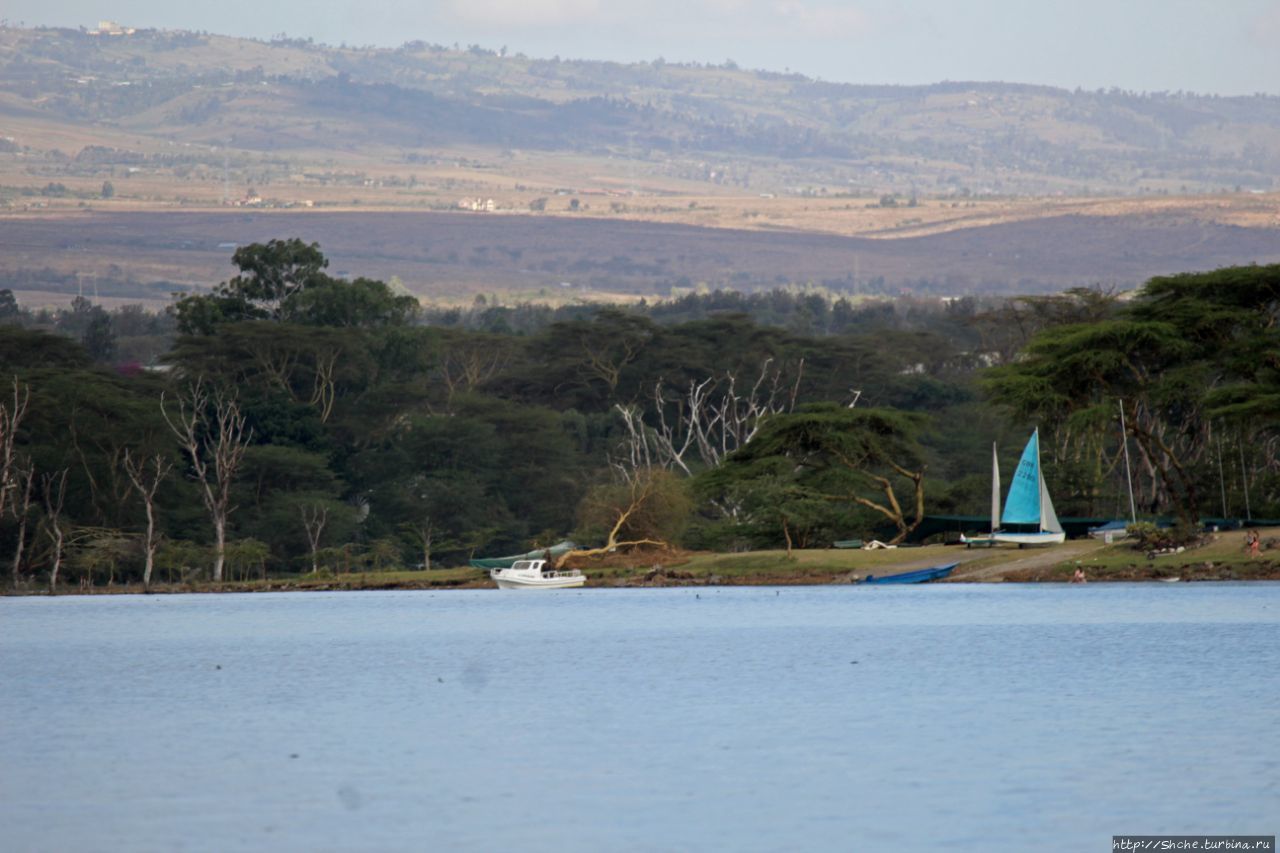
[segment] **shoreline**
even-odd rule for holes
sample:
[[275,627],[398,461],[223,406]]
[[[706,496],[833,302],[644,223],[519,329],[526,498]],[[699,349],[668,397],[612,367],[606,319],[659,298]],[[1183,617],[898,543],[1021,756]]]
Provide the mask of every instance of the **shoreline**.
[[[1092,583],[1280,581],[1280,549],[1271,546],[1260,558],[1251,558],[1242,551],[1243,533],[1218,534],[1209,544],[1176,554],[1147,556],[1121,544],[1109,545],[1092,540],[1075,540],[1050,549],[966,549],[955,546],[929,546],[873,551],[769,551],[728,554],[681,552],[616,554],[574,565],[587,575],[586,589],[741,586],[810,586],[855,584],[871,573],[880,576],[958,561],[954,575],[937,583],[1068,583],[1078,567]],[[77,585],[60,588],[55,596],[138,594],[146,595],[397,590],[495,589],[486,571],[469,567],[394,572],[309,575],[265,579],[228,581],[217,585],[207,581],[154,583],[149,591],[139,583],[86,587]],[[52,596],[47,588],[32,583],[28,588],[0,590],[5,597]]]
[[[853,585],[870,574],[881,576],[955,562],[959,563],[952,576],[937,583],[1068,583],[1077,568],[1084,572],[1088,582],[1165,582],[1280,581],[1280,528],[1258,528],[1265,549],[1259,558],[1245,553],[1245,531],[1218,532],[1201,545],[1178,553],[1147,555],[1123,542],[1112,544],[1090,539],[1073,540],[1047,548],[966,548],[955,545],[910,546],[869,551],[829,549],[760,551],[736,553],[692,552],[675,550],[617,553],[572,563],[587,576],[586,588]],[[140,583],[87,587],[77,585],[61,588],[55,595],[317,592],[365,590],[412,590],[495,589],[486,570],[463,567],[424,570],[287,576],[276,578],[227,581],[218,585],[205,581],[155,583],[148,592]],[[0,591],[4,596],[50,596],[48,589],[33,582],[26,588]]]
[[[437,591],[499,590],[492,582],[441,583],[369,582],[365,583],[295,584],[287,581],[256,585],[237,582],[220,585],[153,585],[149,591],[138,585],[118,585],[59,591],[52,595],[47,589],[15,590],[10,588],[0,592],[0,598],[58,598],[133,595],[161,596],[182,595],[261,594],[294,592]],[[832,586],[859,586],[858,582],[833,582],[797,581],[780,578],[763,578],[758,581],[742,582],[710,581],[665,577],[655,582],[593,584],[589,582],[575,591],[676,588],[801,587]],[[1263,576],[1242,577],[1174,578],[1092,578],[1087,582],[1095,584],[1133,583],[1176,583],[1183,584],[1280,582],[1280,568]],[[1073,586],[1070,580],[1049,579],[985,580],[947,579],[931,582],[938,585],[986,585],[993,584],[1062,585]]]

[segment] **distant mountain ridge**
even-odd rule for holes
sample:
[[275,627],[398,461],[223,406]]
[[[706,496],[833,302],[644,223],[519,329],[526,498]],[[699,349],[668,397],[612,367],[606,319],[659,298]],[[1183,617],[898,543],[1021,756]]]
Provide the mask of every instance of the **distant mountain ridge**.
[[[89,156],[116,166],[158,157],[161,144],[196,145],[169,164],[217,167],[227,148],[266,157],[372,158],[401,163],[456,155],[457,151],[559,153],[630,163],[639,174],[763,192],[888,193],[952,196],[1075,193],[1138,194],[1280,188],[1280,96],[1222,97],[1174,93],[1085,92],[1019,84],[946,82],[922,87],[842,84],[732,66],[549,60],[413,42],[396,49],[327,47],[291,39],[266,42],[197,33],[148,30],[110,37],[76,30],[1,28],[0,33],[0,153],[48,154],[5,125],[46,120],[62,128],[107,129],[144,140],[137,145],[99,143]],[[58,154],[83,157],[85,146]]]

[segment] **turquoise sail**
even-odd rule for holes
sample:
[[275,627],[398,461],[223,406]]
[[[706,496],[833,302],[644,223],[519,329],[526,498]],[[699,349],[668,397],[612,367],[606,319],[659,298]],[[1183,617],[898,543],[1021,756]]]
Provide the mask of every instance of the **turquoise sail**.
[[1042,483],[1039,466],[1038,430],[1029,440],[1014,474],[1001,518],[1005,524],[1042,525],[1041,505]]

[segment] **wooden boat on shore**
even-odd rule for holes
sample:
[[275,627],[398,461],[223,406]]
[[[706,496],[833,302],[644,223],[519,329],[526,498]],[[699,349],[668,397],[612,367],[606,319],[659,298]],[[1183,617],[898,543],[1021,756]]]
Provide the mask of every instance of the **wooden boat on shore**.
[[912,584],[928,582],[948,577],[959,564],[958,562],[890,575],[881,576],[869,575],[861,582],[865,584]]

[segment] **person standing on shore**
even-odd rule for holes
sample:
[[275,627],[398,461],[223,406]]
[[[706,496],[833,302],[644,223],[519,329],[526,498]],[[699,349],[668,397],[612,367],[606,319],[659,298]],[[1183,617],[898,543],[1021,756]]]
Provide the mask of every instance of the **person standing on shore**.
[[1257,532],[1251,530],[1247,535],[1246,540],[1248,551],[1250,558],[1256,558],[1260,556],[1260,538]]

